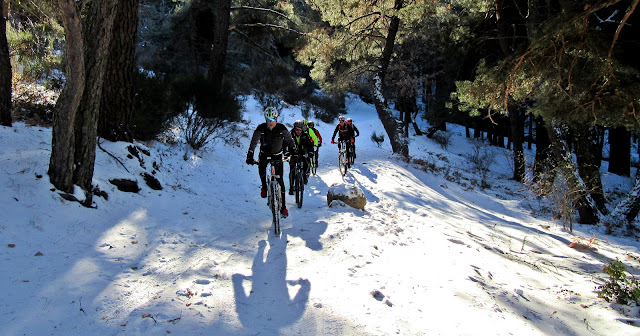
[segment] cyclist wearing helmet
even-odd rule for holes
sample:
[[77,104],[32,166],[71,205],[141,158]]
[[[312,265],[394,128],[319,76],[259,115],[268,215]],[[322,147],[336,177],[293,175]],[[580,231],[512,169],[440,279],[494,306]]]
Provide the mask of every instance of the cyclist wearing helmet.
[[315,167],[318,167],[318,148],[323,145],[322,144],[322,137],[320,133],[315,127],[315,125],[313,121],[309,121],[308,124],[309,129],[314,132],[317,138],[317,142],[313,145],[315,145],[314,152],[315,159],[314,163]]
[[295,146],[292,152],[294,154],[304,156],[301,158],[292,156],[289,163],[290,167],[289,177],[290,183],[289,195],[293,195],[294,192],[293,187],[293,171],[298,159],[303,160],[304,182],[306,185],[308,181],[307,172],[310,170],[308,158],[312,157],[313,153],[313,144],[308,134],[303,131],[303,122],[299,120],[294,123],[292,135]]
[[307,133],[312,141],[314,146],[317,146],[318,144],[318,138],[314,131],[310,128],[309,127],[308,122],[307,120],[303,120],[303,126],[302,128],[303,132]]
[[359,136],[359,131],[355,125],[354,126],[352,118],[348,118],[347,117],[346,122],[349,126],[351,130],[350,131],[351,137],[351,141],[353,148],[353,154],[354,158],[356,158],[355,139],[355,137]]
[[353,132],[351,128],[346,122],[344,116],[340,115],[338,118],[340,122],[336,126],[333,133],[331,140],[331,144],[335,144],[334,140],[337,133],[338,135],[338,142],[346,140],[347,147],[346,148],[348,152],[350,149],[352,144],[351,140]]
[[[265,111],[265,123],[260,124],[254,131],[249,147],[246,160],[247,164],[254,164],[254,149],[260,142],[260,148],[258,165],[258,169],[262,187],[261,192],[261,198],[267,198],[266,167],[268,163],[266,157],[282,156],[284,152],[288,152],[295,148],[295,144],[290,133],[283,124],[277,122],[278,113],[273,107],[267,107]],[[281,213],[282,217],[288,217],[288,211],[285,200],[285,188],[283,180],[283,161],[274,163],[275,173],[280,176],[278,180],[281,187],[281,192],[282,204]]]

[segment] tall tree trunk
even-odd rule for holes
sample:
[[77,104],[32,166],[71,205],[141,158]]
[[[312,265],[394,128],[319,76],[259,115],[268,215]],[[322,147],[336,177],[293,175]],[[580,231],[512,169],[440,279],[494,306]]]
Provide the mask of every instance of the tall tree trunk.
[[[374,77],[374,101],[378,115],[388,135],[393,152],[408,157],[409,153],[408,138],[403,133],[402,125],[394,116],[390,108],[388,107],[387,100],[384,96],[383,91],[384,80],[392,55],[396,36],[399,29],[400,19],[398,16],[393,16],[390,21],[389,28],[381,58],[379,70]],[[394,10],[400,10],[403,6],[403,0],[395,0]]]
[[510,109],[509,116],[511,134],[511,138],[513,145],[514,174],[513,179],[518,182],[523,183],[525,179],[525,160],[523,146],[524,128],[524,124],[521,110],[518,108]]
[[583,224],[597,224],[603,216],[599,210],[595,201],[590,194],[586,185],[582,179],[578,171],[577,164],[575,163],[566,143],[563,138],[566,132],[563,126],[556,122],[553,122],[548,125],[548,132],[553,152],[559,167],[565,178],[569,187],[568,198],[570,196],[579,214],[579,222]]
[[214,33],[209,67],[208,76],[214,87],[221,88],[223,83],[226,66],[226,60],[228,44],[228,33],[230,21],[230,16],[231,0],[219,0],[215,2],[215,14]]
[[615,128],[609,129],[609,138],[608,136],[610,147],[609,163],[608,172],[622,176],[630,176],[631,141],[630,136],[630,132],[624,127]]
[[579,173],[586,185],[587,191],[594,199],[599,210],[606,213],[605,205],[606,201],[604,197],[603,187],[601,179],[600,166],[601,162],[599,154],[598,143],[598,133],[595,128],[585,124],[577,124],[572,127],[575,143],[575,150]]
[[88,193],[86,201],[90,204],[90,192],[92,188],[92,181],[94,170],[97,139],[97,128],[104,85],[105,75],[108,61],[109,51],[113,34],[113,27],[118,6],[119,0],[110,1],[94,1],[88,2],[87,15],[83,23],[83,34],[86,77],[84,92],[75,125],[76,129],[75,138],[75,159],[74,182]]
[[0,25],[0,125],[7,126],[12,126],[11,107],[11,99],[12,89],[11,85],[12,77],[12,72],[10,60],[9,48],[6,34],[7,18],[7,6],[4,0],[0,0],[0,8],[1,12]]
[[58,0],[65,28],[67,64],[66,73],[66,84],[56,104],[56,113],[54,113],[53,128],[52,151],[49,168],[50,181],[57,188],[66,192],[73,192],[73,186],[77,185],[86,191],[85,205],[91,204],[92,179],[94,170],[98,115],[100,107],[104,76],[118,0],[108,1],[92,1],[85,4],[82,19],[74,0]]
[[536,123],[535,132],[536,152],[534,160],[534,165],[533,182],[539,184],[543,188],[545,193],[551,190],[551,185],[555,176],[554,166],[555,167],[554,161],[555,162],[550,144],[549,137],[545,123],[542,117],[536,117],[533,121]]
[[82,36],[82,22],[75,4],[76,0],[58,0],[58,6],[60,9],[65,33],[66,49],[65,47],[66,65],[65,73],[66,83],[56,103],[52,129],[52,150],[48,172],[51,183],[58,189],[68,193],[73,193],[73,173],[75,149],[75,125],[81,100],[83,96],[85,83],[85,75],[84,42]]
[[114,24],[114,34],[109,49],[109,54],[105,76],[105,83],[102,95],[102,102],[100,108],[98,131],[99,136],[110,141],[120,141],[133,142],[133,136],[131,129],[131,118],[133,110],[133,88],[135,79],[135,52],[137,36],[139,0],[121,0],[117,10],[117,19]]
[[640,211],[640,174],[636,173],[634,186],[625,199],[619,203],[608,217],[603,220],[608,229],[609,233],[616,233],[622,229],[626,230],[625,234],[637,234],[640,230],[638,226],[634,224],[634,220]]

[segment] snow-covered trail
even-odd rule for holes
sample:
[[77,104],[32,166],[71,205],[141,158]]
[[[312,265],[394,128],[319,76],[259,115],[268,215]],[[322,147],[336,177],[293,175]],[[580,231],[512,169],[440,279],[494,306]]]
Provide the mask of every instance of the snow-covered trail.
[[[95,181],[112,196],[108,201],[97,198],[98,209],[88,209],[59,200],[45,179],[32,179],[25,185],[20,174],[46,175],[50,134],[17,127],[14,133],[27,132],[33,148],[4,161],[2,182],[14,191],[3,200],[25,217],[13,223],[0,222],[0,230],[17,225],[21,230],[4,237],[16,247],[3,251],[1,288],[15,289],[2,294],[0,312],[0,335],[64,334],[125,335],[304,335],[397,335],[629,335],[636,331],[592,291],[602,280],[601,265],[621,254],[622,247],[602,243],[597,253],[567,248],[573,236],[530,215],[526,198],[517,195],[522,187],[508,181],[495,181],[496,189],[482,191],[470,185],[471,175],[461,155],[442,152],[422,137],[412,142],[448,159],[435,162],[459,173],[460,179],[452,181],[419,165],[401,160],[392,155],[388,142],[379,147],[369,139],[372,132],[381,133],[382,127],[371,106],[362,103],[348,108],[360,130],[357,162],[344,178],[338,173],[336,146],[329,143],[333,125],[319,124],[323,137],[318,175],[309,178],[303,208],[297,209],[292,196],[286,195],[290,216],[282,221],[282,235],[276,238],[271,231],[271,216],[265,200],[260,198],[257,167],[244,164],[249,135],[261,118],[249,122],[237,146],[220,143],[198,153],[189,152],[184,162],[184,148],[151,143],[152,157],[144,157],[146,168],[153,165],[165,190],[157,191],[146,188],[136,194],[118,192],[106,180],[126,173],[107,153],[98,152]],[[363,189],[368,200],[365,210],[326,206],[326,193],[333,183],[352,183]],[[132,176],[139,176],[140,162],[127,157],[126,143],[106,143],[102,145],[122,160]],[[300,118],[297,110],[284,114],[286,125]],[[427,151],[413,154],[426,159],[435,155]],[[42,251],[43,257],[33,257],[34,251]]]

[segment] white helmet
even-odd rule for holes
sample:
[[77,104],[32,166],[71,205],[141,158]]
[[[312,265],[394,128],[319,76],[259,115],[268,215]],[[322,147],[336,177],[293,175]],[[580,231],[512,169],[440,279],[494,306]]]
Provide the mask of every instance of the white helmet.
[[272,107],[267,107],[265,110],[265,119],[277,119],[278,115],[278,112]]

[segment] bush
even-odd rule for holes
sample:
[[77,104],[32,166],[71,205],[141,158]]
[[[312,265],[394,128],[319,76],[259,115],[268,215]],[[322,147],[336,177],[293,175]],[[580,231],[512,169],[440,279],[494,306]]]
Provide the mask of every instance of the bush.
[[340,115],[346,113],[345,100],[345,96],[336,94],[336,95],[325,94],[317,92],[309,97],[309,101],[314,107],[315,111],[315,117],[326,123],[332,123]]
[[183,102],[173,98],[175,95],[173,87],[180,86],[179,80],[168,78],[170,77],[162,74],[151,74],[144,71],[138,71],[135,78],[134,93],[134,105],[131,119],[133,136],[138,140],[152,140],[157,138],[161,134],[170,126],[169,121],[178,114],[186,110],[188,105]]
[[633,302],[637,305],[640,305],[640,282],[634,276],[628,276],[625,268],[621,261],[617,260],[608,264],[604,269],[605,273],[609,274],[610,278],[605,284],[599,287],[600,291],[599,296],[608,302],[615,301],[620,304],[627,305]]
[[385,138],[384,134],[379,135],[374,131],[371,136],[371,140],[376,143],[378,147],[381,147],[381,144],[384,142]]
[[51,125],[57,99],[60,92],[57,90],[50,90],[43,86],[35,83],[27,83],[22,76],[16,75],[12,81],[12,118],[16,121],[23,121],[29,124],[34,124],[46,126]]
[[474,139],[469,141],[472,145],[472,149],[470,153],[465,154],[465,158],[472,164],[472,169],[478,176],[480,180],[479,185],[482,189],[490,188],[490,185],[488,183],[488,174],[490,170],[490,167],[493,163],[495,158],[487,147],[482,140],[478,139]]

